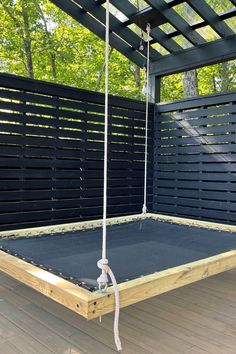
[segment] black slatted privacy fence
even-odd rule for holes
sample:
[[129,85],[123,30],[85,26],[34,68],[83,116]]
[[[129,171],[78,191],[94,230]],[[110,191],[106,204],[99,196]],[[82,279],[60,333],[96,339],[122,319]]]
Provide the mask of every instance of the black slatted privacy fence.
[[[103,159],[104,95],[74,88],[27,79],[0,73],[0,230],[53,224],[99,218],[102,214],[103,180]],[[236,92],[232,92],[157,105],[153,129],[153,106],[150,106],[148,195],[149,193],[149,211],[188,217],[208,219],[220,222],[236,223]],[[143,102],[111,96],[109,112],[109,186],[108,211],[110,216],[141,213],[143,198],[145,106]]]
[[[64,86],[27,79],[0,73],[0,230],[77,221],[102,217],[103,178],[104,95],[97,93]],[[108,211],[109,215],[123,215],[141,212],[143,200],[145,106],[143,102],[116,97],[111,97],[109,112],[110,116],[109,135],[109,188]],[[152,175],[149,171],[149,185],[148,192],[152,195]],[[153,107],[150,107],[150,128],[152,128]],[[152,129],[149,130],[149,145],[152,146]],[[149,166],[152,161],[150,153]]]
[[154,178],[154,186],[153,209],[157,212],[195,218],[205,218],[220,222],[236,223],[236,92],[227,93],[179,101],[168,104],[161,104],[157,106],[155,117]]

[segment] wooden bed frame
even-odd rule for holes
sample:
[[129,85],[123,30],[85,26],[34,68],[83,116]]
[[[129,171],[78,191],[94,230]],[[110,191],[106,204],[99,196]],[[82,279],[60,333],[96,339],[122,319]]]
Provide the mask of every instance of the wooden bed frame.
[[[97,291],[91,292],[60,277],[7,253],[0,251],[0,270],[12,277],[88,319],[92,319],[114,311],[114,295],[113,288],[109,287],[106,294],[102,294]],[[236,250],[227,252],[172,268],[145,276],[119,284],[120,300],[120,307],[124,307],[197,281],[217,274],[232,269],[236,267]],[[157,214],[146,214],[116,218],[112,218],[107,221],[109,225],[150,218],[179,224],[225,231],[236,232],[236,226],[226,225],[194,220],[161,215]],[[13,231],[1,232],[0,237],[8,237],[33,236],[47,233],[72,231],[101,226],[102,220],[83,222],[53,226]]]

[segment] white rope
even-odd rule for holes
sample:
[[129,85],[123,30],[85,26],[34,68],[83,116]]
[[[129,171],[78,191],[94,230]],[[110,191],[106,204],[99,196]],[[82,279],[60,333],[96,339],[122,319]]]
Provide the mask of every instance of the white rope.
[[116,346],[118,351],[122,351],[121,342],[119,336],[119,315],[120,311],[119,298],[119,292],[117,283],[114,275],[108,264],[107,254],[106,250],[107,244],[107,202],[108,168],[108,123],[109,93],[109,32],[110,28],[109,17],[110,4],[109,0],[106,0],[106,20],[105,51],[105,114],[104,137],[104,174],[103,197],[103,216],[102,239],[102,259],[97,262],[98,269],[101,269],[101,275],[97,280],[99,287],[100,291],[105,292],[107,291],[108,283],[108,274],[113,284],[115,299],[115,305],[114,328],[114,338]]
[[146,77],[146,114],[145,135],[145,152],[144,181],[144,200],[143,204],[142,213],[145,214],[147,213],[147,179],[148,159],[148,128],[149,108],[149,90],[150,90],[149,86],[149,82],[150,62],[150,24],[147,24],[147,28],[146,29],[148,38],[147,41],[147,56]]
[[[114,326],[114,338],[117,350],[117,351],[121,351],[122,347],[119,335],[119,317],[120,311],[119,296],[119,292],[117,283],[114,274],[108,265],[108,261],[104,262],[103,260],[99,260],[97,264],[100,269],[102,270],[101,276],[97,280],[99,284],[105,284],[103,283],[109,280],[107,276],[108,274],[112,282],[114,290],[115,302],[115,307]],[[102,287],[101,290],[103,291]]]
[[110,27],[109,20],[109,0],[106,0],[106,28],[105,43],[106,41],[105,48],[105,110],[104,143],[104,173],[103,196],[103,231],[102,254],[102,259],[105,260],[106,258],[106,239],[107,231],[106,227],[107,211],[107,184],[108,156],[108,112],[109,96],[108,98],[109,92],[109,25]]

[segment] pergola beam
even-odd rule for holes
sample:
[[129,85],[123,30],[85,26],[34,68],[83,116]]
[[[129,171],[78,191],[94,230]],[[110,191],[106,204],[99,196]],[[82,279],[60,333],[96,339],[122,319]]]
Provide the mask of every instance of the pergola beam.
[[182,52],[175,53],[168,55],[157,61],[151,64],[150,73],[151,75],[160,76],[164,76],[197,68],[229,60],[236,58],[236,35],[215,41],[207,43],[198,47],[191,48],[186,50]]
[[[125,16],[128,20],[123,22],[118,16],[110,14],[110,45],[124,55],[130,60],[140,67],[142,67],[146,61],[146,42],[144,39],[144,50],[140,49],[140,43],[142,39],[142,30],[145,30],[148,19],[152,20],[151,38],[151,45],[158,43],[171,54],[162,55],[155,49],[151,47],[151,74],[158,77],[192,69],[198,67],[232,59],[236,57],[236,49],[235,35],[233,31],[223,20],[236,18],[236,8],[234,7],[228,11],[222,14],[218,14],[209,6],[205,0],[172,0],[167,2],[164,0],[146,0],[147,8],[145,11],[140,11],[128,1],[116,0],[110,0],[111,4]],[[54,4],[91,31],[104,41],[105,38],[105,10],[103,6],[105,0],[51,0]],[[175,6],[187,2],[201,17],[202,21],[191,25],[180,15],[172,8]],[[207,42],[196,30],[207,25],[211,26],[223,39]],[[181,35],[191,43],[194,47],[186,49],[178,44],[175,37]],[[168,32],[161,29],[158,23],[169,23],[174,27],[174,31]],[[140,32],[136,33],[128,26],[134,23],[140,28]],[[161,17],[157,22],[155,18],[159,13]],[[230,0],[232,4],[236,5],[236,0]]]
[[186,0],[187,3],[205,20],[215,31],[217,33],[222,37],[224,37],[229,36],[234,34],[233,30],[223,21],[221,19],[215,11],[203,0]]
[[[51,0],[54,4],[73,18],[87,28],[96,35],[104,41],[105,35],[105,29],[103,25],[93,17],[85,11],[83,10],[72,1],[56,0]],[[110,33],[110,43],[112,47],[113,47],[123,54],[139,66],[142,67],[145,61],[145,57],[138,52],[128,44],[113,33]]]

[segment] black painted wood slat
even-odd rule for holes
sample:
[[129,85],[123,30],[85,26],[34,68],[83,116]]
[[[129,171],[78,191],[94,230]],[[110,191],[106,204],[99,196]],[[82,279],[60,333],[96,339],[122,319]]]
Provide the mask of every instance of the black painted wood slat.
[[[174,180],[168,179],[170,180],[158,180],[158,186],[161,187],[165,187],[170,188],[168,187],[179,189],[190,189],[195,190],[195,196],[198,197],[198,191],[207,190],[219,191],[234,192],[236,191],[236,183],[228,181],[214,181],[214,184],[211,180],[205,181],[206,180],[201,181],[193,180],[187,181],[189,180]],[[232,176],[231,179],[232,181]]]
[[236,141],[235,134],[229,134],[225,133],[227,134],[213,135],[208,135],[189,137],[181,136],[183,137],[174,137],[170,139],[163,139],[165,138],[160,139],[156,138],[155,140],[157,144],[157,146],[177,146],[175,145],[182,146],[188,144],[196,145],[199,144],[206,147],[206,151],[208,150],[208,146],[209,146],[220,143],[228,144],[229,143],[235,143]]
[[[196,198],[196,190],[182,189],[160,188],[155,188],[155,194],[159,194],[155,196],[156,202],[159,202],[159,196],[167,196],[180,198],[180,199],[185,197],[188,198]],[[205,200],[206,202],[213,201],[221,201],[225,202],[225,192],[221,191],[209,191],[203,190],[205,191],[197,191],[197,201],[200,197],[203,201],[203,206],[205,206]],[[227,198],[228,202],[236,202],[236,193],[234,192],[229,192]],[[181,199],[180,202],[181,204]]]

